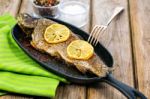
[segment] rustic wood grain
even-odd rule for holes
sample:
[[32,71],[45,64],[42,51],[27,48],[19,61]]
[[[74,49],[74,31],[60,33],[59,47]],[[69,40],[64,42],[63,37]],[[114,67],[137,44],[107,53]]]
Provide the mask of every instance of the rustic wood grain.
[[4,12],[5,13],[9,12],[11,15],[16,16],[16,15],[18,12],[20,6],[21,0],[0,0],[0,14],[1,16]]
[[149,98],[150,98],[150,16],[150,0],[129,0],[130,8],[131,27],[132,35],[133,49],[135,65],[135,75],[137,88],[142,92]]
[[[108,19],[112,13],[112,9],[117,5],[120,5],[124,7],[125,9],[125,11],[112,22],[108,28],[108,29],[102,36],[101,34],[100,42],[111,52],[113,57],[114,57],[114,62],[118,64],[119,65],[113,73],[115,78],[131,86],[134,86],[133,70],[132,59],[131,45],[130,34],[129,24],[128,11],[128,5],[127,0],[93,0],[92,9],[93,13],[92,18],[92,24],[93,26],[97,24],[99,25],[101,24],[105,24]],[[123,99],[126,97],[119,92],[115,89],[106,84],[102,83],[96,85],[88,87],[88,94],[87,98],[90,99]]]
[[[60,85],[57,89],[56,95],[55,99],[85,99],[86,97],[86,88],[87,87],[78,85],[72,84],[70,85]],[[21,5],[20,12],[21,13],[26,13],[33,14],[33,10],[32,8],[31,1],[27,0],[23,0]],[[89,25],[90,25],[88,21],[88,23],[85,27],[81,28],[88,32],[89,30]],[[83,2],[86,4],[89,4],[90,2],[90,0],[77,0]],[[68,0],[64,0],[62,1],[66,1]],[[29,2],[31,3],[28,3]]]
[[0,99],[34,99],[31,97],[23,96],[25,97],[21,96],[13,95],[7,95],[5,96],[0,97]]

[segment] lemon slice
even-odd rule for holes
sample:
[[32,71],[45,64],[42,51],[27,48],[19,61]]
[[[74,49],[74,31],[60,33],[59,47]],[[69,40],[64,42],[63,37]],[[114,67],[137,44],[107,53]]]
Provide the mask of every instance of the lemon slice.
[[70,58],[79,59],[88,60],[93,54],[94,50],[92,46],[93,45],[91,45],[87,42],[83,40],[76,40],[74,41],[73,41],[68,45],[67,49],[67,53]]
[[50,26],[46,28],[44,35],[44,39],[49,43],[59,43],[65,41],[69,38],[70,34],[70,30],[65,26],[60,24],[54,24],[50,25]]

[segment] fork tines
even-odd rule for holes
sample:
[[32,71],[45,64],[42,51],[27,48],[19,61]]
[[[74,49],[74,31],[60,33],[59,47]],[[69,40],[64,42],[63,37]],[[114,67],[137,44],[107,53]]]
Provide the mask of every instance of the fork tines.
[[90,34],[89,39],[88,37],[88,42],[94,46],[96,46],[99,40],[99,36],[105,31],[106,27],[106,26],[99,25],[95,25]]

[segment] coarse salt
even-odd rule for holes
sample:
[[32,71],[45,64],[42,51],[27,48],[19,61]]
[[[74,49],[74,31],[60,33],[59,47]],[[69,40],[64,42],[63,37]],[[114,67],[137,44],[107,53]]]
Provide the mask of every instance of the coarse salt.
[[84,13],[85,12],[85,8],[79,5],[66,5],[68,6],[64,6],[63,9],[64,12],[69,14],[73,14]]
[[60,15],[59,19],[63,20],[64,21],[74,25],[78,27],[80,27],[84,26],[87,22],[88,18],[87,20],[88,16],[87,18],[88,14],[88,6],[83,3],[74,1],[70,1],[62,3],[59,7]]

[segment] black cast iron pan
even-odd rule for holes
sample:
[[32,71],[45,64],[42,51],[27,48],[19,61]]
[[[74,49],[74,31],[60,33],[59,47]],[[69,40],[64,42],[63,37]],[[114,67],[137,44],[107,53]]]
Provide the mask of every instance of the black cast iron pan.
[[[138,97],[140,97],[142,99],[146,99],[146,98],[142,93],[131,87],[117,80],[112,76],[111,72],[106,75],[108,76],[104,77],[99,77],[92,75],[88,74],[84,74],[80,73],[77,69],[73,68],[73,66],[66,66],[66,64],[61,61],[57,60],[50,56],[39,51],[34,49],[30,44],[29,39],[25,38],[25,35],[19,26],[16,24],[12,31],[12,35],[15,40],[20,47],[21,48],[33,59],[47,69],[56,74],[60,76],[64,77],[68,80],[73,83],[80,84],[88,84],[96,82],[105,82],[110,85],[114,87],[124,94],[127,98],[131,99],[135,99]],[[110,53],[99,43],[98,44],[94,49],[98,56],[101,57],[101,58],[108,67],[112,67],[113,65],[113,59]],[[50,19],[61,24],[63,24],[65,25],[76,34],[80,36],[84,39],[87,40],[89,35],[85,32],[78,28],[65,22],[61,21],[57,19],[49,18]]]

